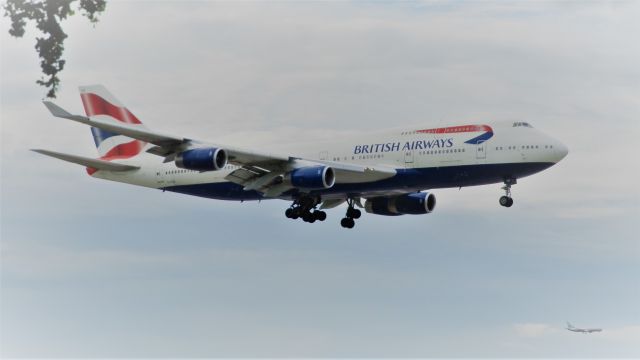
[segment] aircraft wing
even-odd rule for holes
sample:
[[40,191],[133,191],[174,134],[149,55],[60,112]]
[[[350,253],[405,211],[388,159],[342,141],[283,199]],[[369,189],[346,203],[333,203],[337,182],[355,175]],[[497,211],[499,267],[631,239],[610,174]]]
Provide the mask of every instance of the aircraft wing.
[[352,164],[348,164],[319,160],[308,160],[294,157],[290,157],[287,161],[278,161],[275,159],[269,164],[264,163],[242,162],[229,160],[230,162],[243,165],[242,167],[234,171],[225,177],[227,180],[244,186],[244,190],[256,190],[261,192],[267,197],[276,197],[286,191],[294,187],[285,182],[286,174],[297,168],[322,165],[329,166],[334,170],[336,183],[372,182],[395,176],[396,172],[395,169],[383,166],[367,166]]
[[[189,139],[165,134],[147,129],[114,122],[105,121],[80,115],[73,115],[50,101],[44,101],[45,105],[54,116],[71,120],[108,131],[153,144],[157,146],[148,150],[150,153],[161,156],[165,156],[167,161],[172,161],[176,153],[188,149],[203,146],[199,142]],[[255,163],[279,161],[286,161],[289,157],[281,157],[270,154],[261,154],[250,151],[245,151],[236,148],[224,147],[225,151],[229,154],[229,159],[232,163],[239,164],[247,162]]]
[[50,101],[43,102],[54,117],[64,118],[156,145],[146,151],[152,154],[164,157],[164,162],[173,161],[178,153],[186,150],[208,146],[224,149],[228,154],[228,162],[241,167],[228,175],[225,179],[244,186],[245,190],[256,190],[263,193],[268,197],[275,197],[294,187],[284,181],[285,175],[299,167],[324,165],[334,168],[336,183],[373,182],[394,176],[396,172],[394,168],[383,166],[369,166],[320,160],[311,160],[293,156],[256,151],[237,147],[211,143],[170,135],[126,124],[101,120],[80,115],[73,115]]
[[68,119],[108,131],[116,133],[164,147],[174,147],[182,144],[189,139],[186,139],[172,136],[150,131],[144,128],[122,125],[117,123],[93,119],[80,115],[73,115],[50,101],[44,101],[45,105],[51,113],[56,117]]

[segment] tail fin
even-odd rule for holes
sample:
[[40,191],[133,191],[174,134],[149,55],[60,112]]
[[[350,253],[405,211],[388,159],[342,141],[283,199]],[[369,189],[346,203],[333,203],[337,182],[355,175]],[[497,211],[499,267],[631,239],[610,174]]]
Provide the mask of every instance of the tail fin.
[[[104,120],[121,122],[136,126],[144,127],[137,117],[133,114],[102,85],[80,86],[81,97],[87,117],[101,118]],[[92,127],[91,130],[100,158],[106,160],[130,158],[140,154],[147,143],[127,137],[118,134]]]
[[574,327],[571,323],[567,321],[567,328],[570,329],[574,328]]

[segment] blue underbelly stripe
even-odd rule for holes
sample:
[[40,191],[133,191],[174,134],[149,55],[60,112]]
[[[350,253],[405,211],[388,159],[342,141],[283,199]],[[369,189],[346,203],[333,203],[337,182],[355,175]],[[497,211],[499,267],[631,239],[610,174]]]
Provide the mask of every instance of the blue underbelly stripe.
[[[441,167],[420,168],[412,169],[397,169],[397,175],[391,178],[369,183],[341,184],[336,184],[330,189],[318,191],[311,191],[312,194],[344,194],[355,195],[369,192],[391,190],[400,190],[449,188],[482,185],[503,182],[505,178],[522,178],[546,169],[555,164],[550,162],[538,162],[534,163],[486,164]],[[217,182],[188,185],[172,186],[164,188],[164,190],[196,196],[215,199],[240,201],[245,200],[258,200],[263,198],[262,194],[254,190],[244,191],[242,185],[229,182]],[[294,194],[295,190],[288,193]]]

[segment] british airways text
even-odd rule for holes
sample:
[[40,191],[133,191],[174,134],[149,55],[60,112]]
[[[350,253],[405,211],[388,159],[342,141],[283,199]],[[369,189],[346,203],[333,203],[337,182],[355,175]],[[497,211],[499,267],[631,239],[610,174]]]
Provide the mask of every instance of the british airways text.
[[390,152],[422,149],[443,148],[449,148],[453,146],[453,137],[448,139],[419,140],[410,142],[405,142],[401,149],[402,142],[383,143],[364,145],[356,145],[353,154],[368,154],[382,152]]

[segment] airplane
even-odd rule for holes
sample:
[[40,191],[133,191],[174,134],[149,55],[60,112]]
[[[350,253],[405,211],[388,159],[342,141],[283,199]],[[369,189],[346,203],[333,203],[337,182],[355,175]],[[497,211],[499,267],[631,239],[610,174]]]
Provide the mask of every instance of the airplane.
[[566,329],[573,332],[577,332],[586,334],[596,332],[600,332],[603,330],[599,328],[576,328],[569,322],[567,322],[567,327]]
[[444,126],[424,126],[379,131],[323,142],[284,146],[277,151],[241,147],[187,138],[150,130],[102,85],[80,86],[80,94],[86,115],[73,115],[50,101],[43,102],[53,116],[89,125],[100,158],[87,157],[40,149],[32,151],[83,166],[91,177],[207,198],[237,201],[280,199],[292,202],[285,212],[285,217],[310,223],[326,220],[326,211],[346,203],[346,215],[340,221],[342,228],[353,228],[363,209],[368,213],[387,216],[429,214],[435,210],[436,198],[430,189],[457,188],[498,183],[503,183],[504,195],[499,198],[499,205],[509,208],[514,204],[510,188],[520,179],[542,171],[556,164],[568,154],[567,146],[523,121],[506,121],[452,124]]

